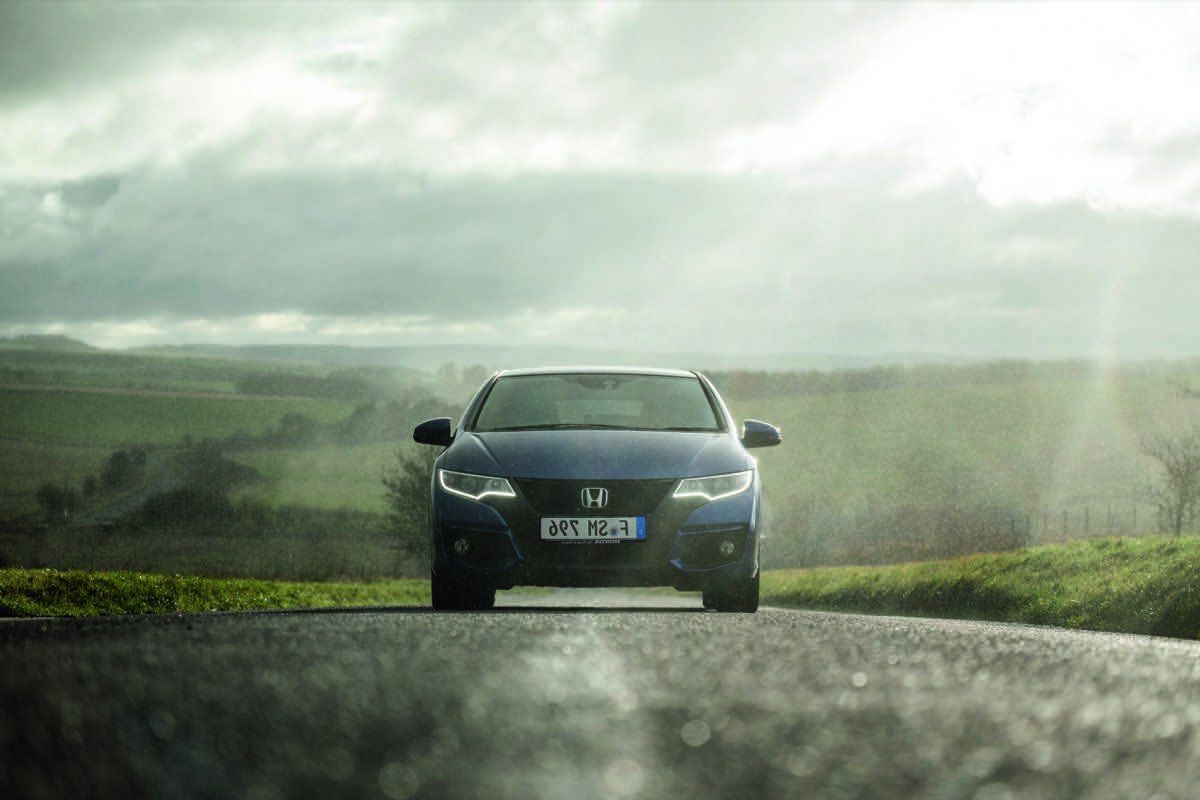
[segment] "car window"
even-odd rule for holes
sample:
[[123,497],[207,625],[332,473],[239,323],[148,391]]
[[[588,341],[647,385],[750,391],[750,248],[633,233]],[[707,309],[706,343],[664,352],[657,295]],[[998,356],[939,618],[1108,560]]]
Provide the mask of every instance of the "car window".
[[579,374],[520,375],[501,377],[494,384],[476,417],[474,430],[481,431],[565,427],[611,427],[660,430],[675,429],[717,431],[721,429],[720,420],[699,380],[693,377],[653,375],[588,373]]

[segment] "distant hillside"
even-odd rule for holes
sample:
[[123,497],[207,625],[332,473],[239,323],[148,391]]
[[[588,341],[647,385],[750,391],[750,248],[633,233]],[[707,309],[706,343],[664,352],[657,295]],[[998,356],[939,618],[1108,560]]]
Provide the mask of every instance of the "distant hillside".
[[377,347],[361,347],[326,345],[258,345],[236,346],[197,344],[144,348],[140,352],[177,355],[202,355],[233,359],[311,363],[336,366],[371,366],[400,367],[432,371],[446,363],[461,365],[481,365],[490,370],[528,366],[559,365],[659,366],[704,369],[803,370],[832,370],[887,365],[968,363],[973,360],[935,353],[895,353],[876,356],[854,356],[808,353],[709,353],[699,352],[651,353],[593,348],[534,345],[440,345]]
[[82,341],[61,335],[46,335],[25,335],[9,338],[0,337],[0,347],[5,347],[58,352],[89,352],[97,349]]

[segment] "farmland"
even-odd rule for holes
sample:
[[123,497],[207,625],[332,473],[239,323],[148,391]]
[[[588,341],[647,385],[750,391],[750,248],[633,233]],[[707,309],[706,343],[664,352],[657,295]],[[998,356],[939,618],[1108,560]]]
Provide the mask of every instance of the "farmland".
[[[197,392],[234,392],[239,378],[248,373],[281,367],[252,361],[206,357],[119,352],[91,349],[81,346],[63,350],[55,350],[26,347],[0,346],[0,384],[8,386],[53,386]],[[316,365],[288,364],[287,371],[317,375],[321,370]]]
[[165,445],[178,444],[185,435],[197,440],[209,437],[220,438],[241,432],[257,435],[271,427],[287,412],[302,413],[320,422],[332,422],[348,414],[353,406],[349,402],[309,398],[284,398],[231,395],[175,395],[136,390],[94,391],[0,389],[0,438],[19,441],[110,447],[138,444]]
[[385,468],[395,461],[397,450],[407,450],[417,447],[408,443],[390,442],[348,446],[325,446],[316,448],[259,450],[237,455],[238,461],[256,469],[265,479],[242,490],[240,496],[258,498],[271,505],[302,505],[323,508],[348,508],[365,511],[383,511],[384,499],[380,478]]
[[0,520],[30,512],[35,506],[33,496],[40,485],[47,482],[68,484],[78,486],[90,475],[97,474],[109,452],[107,448],[95,446],[60,445],[26,440],[0,440]]
[[[1184,425],[1200,408],[1200,404],[1179,398],[1161,375],[1088,373],[1010,384],[888,388],[883,390],[777,397],[730,398],[734,417],[765,419],[783,428],[784,446],[758,452],[775,520],[794,529],[804,509],[852,513],[900,499],[935,504],[949,496],[990,498],[1033,520],[1038,527],[1057,528],[1064,509],[1078,518],[1090,504],[1098,533],[1113,505],[1115,524],[1129,525],[1130,509],[1140,503],[1138,526],[1153,526],[1152,508],[1146,507],[1141,489],[1153,479],[1152,465],[1139,452],[1139,436]],[[273,504],[304,503],[327,507],[379,508],[379,471],[394,459],[399,442],[296,450],[261,450],[237,455],[238,460],[258,469],[267,480],[246,490]],[[1044,538],[1053,539],[1058,530],[1046,530]]]
[[1199,404],[1177,398],[1162,378],[1134,376],[1084,376],[1079,378],[1004,385],[906,389],[786,398],[769,398],[730,402],[735,415],[767,419],[783,427],[786,446],[760,455],[768,477],[777,473],[803,478],[793,483],[786,480],[773,487],[782,494],[807,493],[846,502],[870,493],[886,496],[946,488],[938,484],[939,477],[970,478],[1030,507],[1055,506],[1089,497],[1128,497],[1145,471],[1138,449],[1139,435],[1180,424]]
[[[285,479],[288,460],[305,457],[306,449],[290,447],[297,432],[314,436],[330,430],[363,405],[404,396],[412,384],[412,370],[379,368],[337,369],[310,364],[92,350],[68,340],[69,350],[41,350],[30,347],[0,346],[0,520],[32,512],[34,490],[46,483],[80,488],[88,476],[96,476],[111,453],[118,448],[154,448],[175,451],[210,440],[222,443],[222,449],[243,452],[248,460],[275,464],[272,477],[259,488],[262,497],[304,502],[315,482],[296,488]],[[362,500],[337,501],[327,488],[323,503],[330,507],[367,504]],[[350,490],[356,481],[347,479],[340,484]]]
[[[1157,520],[1144,492],[1156,479],[1153,464],[1140,453],[1141,438],[1156,431],[1181,429],[1200,417],[1200,402],[1179,397],[1163,372],[1148,370],[1063,370],[1064,376],[989,385],[956,384],[783,397],[730,399],[734,416],[765,419],[783,427],[785,446],[760,453],[776,549],[808,563],[837,563],[823,559],[832,538],[844,544],[861,532],[864,548],[885,546],[868,527],[884,529],[884,535],[894,535],[899,529],[897,508],[917,514],[955,504],[964,509],[989,509],[1003,524],[1029,530],[1031,541],[1054,541],[1068,536],[1154,531]],[[859,551],[852,560],[872,562],[871,552]],[[1187,373],[1170,378],[1198,382]],[[917,548],[912,557],[931,556]]]
[[[764,556],[770,566],[914,561],[1095,535],[1154,533],[1157,521],[1144,489],[1155,479],[1154,466],[1140,452],[1140,440],[1154,431],[1182,429],[1200,416],[1200,402],[1180,397],[1174,383],[1200,384],[1200,372],[1194,364],[1146,364],[1107,369],[1075,362],[1037,365],[1016,362],[991,369],[949,366],[803,374],[796,390],[769,391],[735,373],[716,376],[736,417],[765,419],[783,428],[784,446],[757,452],[763,467],[769,535]],[[315,366],[156,355],[18,352],[0,350],[0,362],[13,382],[0,391],[0,519],[28,518],[37,508],[32,495],[43,483],[81,487],[117,448],[145,447],[166,454],[151,463],[172,464],[166,457],[211,439],[226,460],[239,466],[226,490],[241,523],[227,527],[177,528],[166,540],[126,531],[101,540],[52,531],[36,549],[11,530],[1,531],[0,546],[11,561],[67,568],[89,564],[114,569],[182,570],[225,575],[245,570],[276,579],[338,573],[384,577],[403,557],[378,535],[386,506],[379,477],[400,452],[413,452],[407,431],[422,416],[456,413],[472,384],[449,385],[445,402],[412,383],[409,372],[328,370]],[[251,543],[252,520],[275,512],[270,533]],[[325,529],[339,508],[354,514],[350,530]],[[272,394],[274,386],[322,396]],[[292,553],[284,567],[270,562],[276,552]],[[339,558],[338,547],[355,551],[355,557]],[[281,526],[300,524],[292,539]]]
[[[381,471],[406,437],[428,391],[413,383],[411,371],[369,367],[346,369],[299,364],[89,351],[51,352],[0,347],[0,365],[7,383],[0,387],[0,565],[98,569],[140,569],[154,572],[312,580],[384,578],[409,570],[407,553],[382,527]],[[109,508],[136,509],[146,491],[167,492],[151,516],[125,511],[118,528],[95,526]],[[64,498],[62,512],[44,518],[34,495],[50,485]],[[135,466],[119,481],[100,480],[120,454]]]

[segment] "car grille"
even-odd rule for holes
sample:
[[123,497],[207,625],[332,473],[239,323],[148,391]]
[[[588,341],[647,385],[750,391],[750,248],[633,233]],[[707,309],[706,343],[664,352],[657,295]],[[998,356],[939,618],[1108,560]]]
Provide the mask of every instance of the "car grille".
[[[513,480],[521,493],[538,514],[549,514],[583,516],[643,515],[652,513],[664,499],[676,483],[675,479],[626,480],[587,480],[519,479]],[[581,494],[584,488],[603,488],[608,490],[608,504],[603,508],[583,508]]]

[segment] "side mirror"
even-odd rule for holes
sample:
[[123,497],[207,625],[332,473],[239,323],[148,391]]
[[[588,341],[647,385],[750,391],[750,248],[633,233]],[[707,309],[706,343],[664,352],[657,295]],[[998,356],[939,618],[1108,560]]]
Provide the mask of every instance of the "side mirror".
[[741,442],[745,448],[767,447],[779,445],[783,439],[778,428],[765,422],[749,419],[744,421],[744,427]]
[[445,447],[449,446],[454,438],[450,418],[443,417],[425,421],[416,426],[413,431],[413,440],[418,443]]

